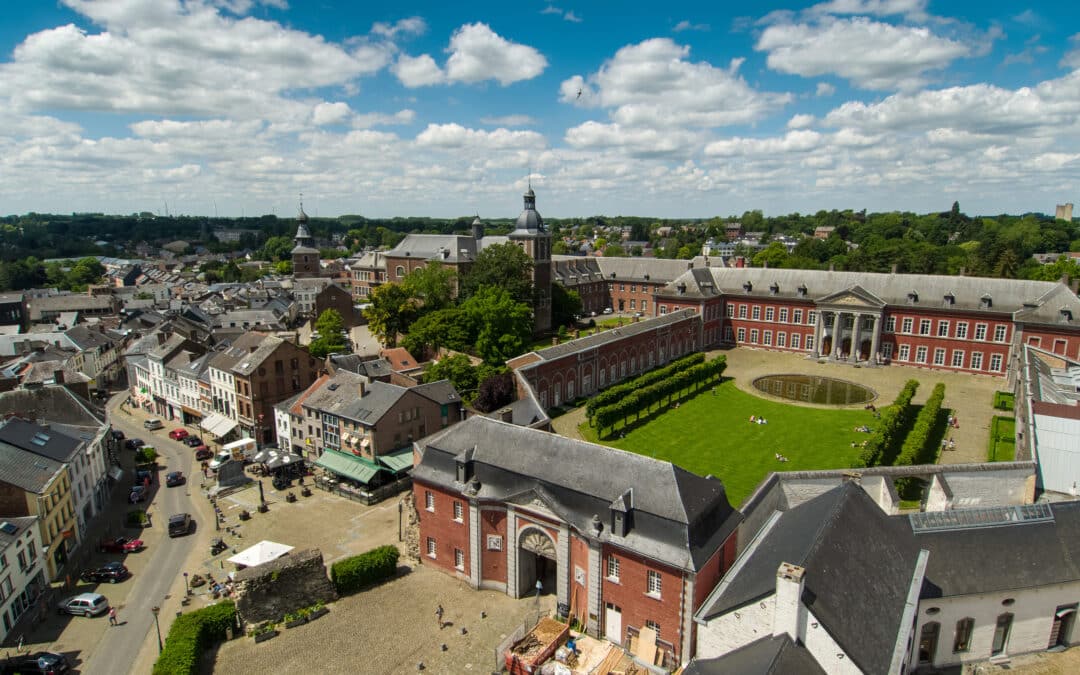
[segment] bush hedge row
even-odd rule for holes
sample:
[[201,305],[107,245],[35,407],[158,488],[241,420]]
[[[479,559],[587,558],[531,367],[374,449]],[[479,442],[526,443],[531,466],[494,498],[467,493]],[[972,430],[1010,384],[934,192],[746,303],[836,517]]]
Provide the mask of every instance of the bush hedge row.
[[211,645],[226,640],[226,632],[229,627],[234,627],[236,623],[236,607],[232,601],[223,601],[202,609],[180,615],[174,621],[164,643],[164,648],[155,664],[153,670],[153,675],[193,675],[200,672],[200,657]]
[[697,364],[671,374],[665,379],[626,393],[616,402],[597,410],[595,414],[595,422],[600,434],[604,429],[612,426],[619,420],[625,420],[632,415],[639,417],[643,411],[647,411],[655,404],[661,403],[689,387],[699,387],[708,382],[719,378],[726,368],[726,357],[722,355],[707,362]]
[[588,401],[586,408],[587,417],[591,420],[599,409],[617,403],[621,398],[634,391],[664,380],[685,369],[704,362],[705,354],[699,352],[678,359],[661,368],[658,368],[643,374],[629,381],[612,386],[598,394]]
[[391,577],[396,573],[399,554],[398,549],[392,545],[383,545],[359,555],[343,559],[333,564],[331,568],[331,579],[339,594],[343,595],[352,593]]
[[856,467],[871,467],[880,465],[887,462],[886,454],[889,448],[895,444],[897,432],[903,429],[911,414],[911,402],[920,383],[915,380],[909,380],[898,394],[892,406],[881,411],[877,429],[871,436],[856,462]]
[[932,464],[937,460],[940,446],[931,436],[938,419],[945,393],[945,387],[944,383],[938,383],[934,388],[930,396],[915,420],[912,430],[908,433],[895,465]]

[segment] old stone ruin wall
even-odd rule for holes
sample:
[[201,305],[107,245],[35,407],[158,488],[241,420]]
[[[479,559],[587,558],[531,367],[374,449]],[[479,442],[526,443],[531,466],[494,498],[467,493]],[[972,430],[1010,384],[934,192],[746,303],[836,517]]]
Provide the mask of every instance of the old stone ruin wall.
[[236,572],[234,579],[238,614],[242,622],[248,625],[268,621],[280,621],[284,615],[314,604],[319,601],[330,602],[338,597],[328,576],[321,551],[316,549],[298,551],[294,551],[271,562]]

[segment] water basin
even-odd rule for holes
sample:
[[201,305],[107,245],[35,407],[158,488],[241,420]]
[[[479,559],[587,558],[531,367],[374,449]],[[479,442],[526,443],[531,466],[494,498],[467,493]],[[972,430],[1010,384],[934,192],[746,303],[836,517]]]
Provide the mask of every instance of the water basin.
[[851,405],[867,403],[876,398],[876,392],[866,386],[843,380],[821,376],[790,374],[761,376],[753,381],[754,388],[763,393],[790,400],[823,405]]

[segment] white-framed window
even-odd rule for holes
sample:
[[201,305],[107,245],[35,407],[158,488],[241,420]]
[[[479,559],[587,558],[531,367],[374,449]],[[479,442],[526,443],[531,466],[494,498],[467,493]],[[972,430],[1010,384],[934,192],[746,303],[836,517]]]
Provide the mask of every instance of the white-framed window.
[[765,309],[765,321],[774,321],[775,315],[775,308],[770,306]]
[[917,346],[916,351],[916,357],[915,359],[916,363],[925,364],[927,361],[928,348],[925,346]]
[[783,332],[778,332],[776,336],[776,342],[778,347],[786,347],[787,334]]
[[609,580],[619,582],[620,563],[618,558],[613,555],[609,555],[607,559],[607,563],[606,576]]
[[801,334],[797,333],[791,333],[791,348],[796,349],[800,349],[801,338]]
[[430,512],[435,512],[435,499],[434,494],[430,491],[425,491],[425,509]]
[[949,321],[939,320],[937,327],[937,337],[948,337],[949,333]]
[[793,312],[793,316],[792,323],[797,324],[802,324],[803,312],[801,309],[795,309]]
[[807,325],[815,325],[817,320],[817,311],[809,311],[807,315]]
[[454,552],[454,565],[456,569],[460,571],[464,571],[464,564],[465,558],[463,550],[455,547]]
[[651,629],[655,631],[659,638],[660,632],[660,625],[656,622],[650,619],[646,619],[645,624],[645,628]]
[[735,306],[729,303],[725,305],[725,313],[728,318],[733,318],[735,314]]
[[742,343],[746,341],[746,329],[742,327],[737,328],[737,342]]
[[436,558],[437,552],[436,544],[436,540],[432,537],[427,537],[426,542],[426,549],[428,557],[432,558]]
[[723,332],[725,342],[731,342],[733,338],[732,326],[726,324],[724,327],[724,334]]
[[747,308],[748,306],[744,304],[740,304],[738,310],[738,314],[739,318],[743,319],[747,318]]
[[487,549],[491,551],[501,551],[503,548],[503,539],[501,535],[494,535],[490,534],[486,536]]
[[789,310],[785,307],[779,309],[779,321],[783,323],[787,323],[788,321]]
[[1000,324],[995,327],[994,338],[994,342],[1005,342],[1007,337],[1008,325]]
[[965,354],[964,350],[953,350],[952,357],[951,366],[955,368],[963,368],[964,364],[964,358]]
[[760,320],[761,316],[761,306],[754,306],[751,311],[751,318],[754,320]]
[[458,522],[463,522],[463,504],[459,501],[454,501],[453,506],[453,519]]
[[931,320],[927,319],[920,320],[919,335],[929,335],[931,328]]
[[805,342],[806,344],[805,349],[811,352],[814,348],[814,335],[807,335]]
[[968,322],[957,322],[956,328],[956,332],[955,337],[959,339],[966,339],[968,331]]
[[772,342],[772,335],[773,335],[771,330],[767,330],[763,332],[763,344],[767,346],[771,346]]
[[973,352],[971,356],[971,370],[982,370],[983,362],[983,352]]
[[946,349],[942,348],[935,348],[933,364],[936,366],[943,366],[945,363],[946,353]]
[[757,344],[759,339],[759,331],[756,329],[751,329],[750,334],[750,344]]
[[895,317],[890,316],[886,320],[885,326],[883,332],[891,333],[895,332],[896,321]]
[[976,324],[975,329],[974,339],[978,341],[983,341],[986,339],[987,331],[987,324],[983,323],[978,323],[980,324]]
[[667,306],[665,305],[660,305],[659,310],[660,308],[660,315],[666,315],[667,313]]
[[881,345],[881,349],[882,355],[884,359],[889,360],[892,358],[894,344],[890,342],[886,342]]
[[405,270],[404,266],[398,265],[395,269],[396,275],[397,277],[401,277],[405,276]]
[[1001,372],[1003,363],[1002,355],[998,354],[992,354],[990,358],[989,370],[992,372]]
[[660,573],[653,570],[648,570],[647,575],[647,594],[654,597],[660,597],[662,590],[662,579]]
[[902,318],[901,331],[903,333],[908,334],[912,333],[913,329],[913,318],[909,317]]
[[903,362],[909,361],[910,357],[910,345],[904,344],[899,346],[898,355],[898,360]]

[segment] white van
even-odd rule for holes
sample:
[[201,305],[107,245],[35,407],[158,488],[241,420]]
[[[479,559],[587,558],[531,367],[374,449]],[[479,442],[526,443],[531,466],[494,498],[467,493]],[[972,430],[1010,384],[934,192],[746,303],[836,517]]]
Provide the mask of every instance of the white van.
[[258,451],[258,446],[256,440],[251,438],[245,438],[223,445],[222,452],[228,452],[235,461],[239,461],[247,463],[253,461]]
[[220,450],[215,455],[213,459],[208,463],[208,468],[215,471],[223,464],[233,459],[231,451],[225,450]]

